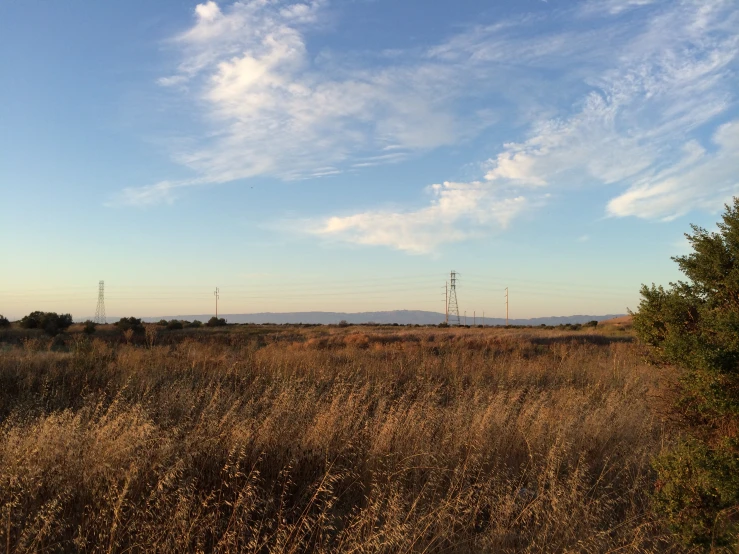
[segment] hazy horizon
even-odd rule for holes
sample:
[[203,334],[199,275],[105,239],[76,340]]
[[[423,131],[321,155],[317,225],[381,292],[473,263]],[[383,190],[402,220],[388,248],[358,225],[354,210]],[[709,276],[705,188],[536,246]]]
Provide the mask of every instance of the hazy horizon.
[[[415,310],[443,313],[445,304],[445,287],[443,277],[438,285],[429,279],[416,280],[408,279],[364,281],[343,284],[334,288],[321,284],[303,286],[290,283],[261,287],[219,286],[218,312],[235,314],[317,312],[361,313],[365,312]],[[569,284],[543,283],[521,283],[521,288],[509,288],[509,314],[512,320],[589,314],[597,315],[626,313],[627,308],[634,308],[638,302],[638,289],[630,290],[624,288],[601,291],[596,285],[577,289]],[[143,290],[132,287],[112,287],[105,281],[105,308],[110,317],[130,316],[151,317],[215,313],[214,290],[177,285],[147,288]],[[18,319],[33,310],[53,311],[70,313],[77,319],[94,315],[98,296],[98,285],[70,291],[41,290],[24,298],[27,310],[8,310],[13,305],[10,301],[0,305],[1,313],[12,319]],[[457,295],[461,316],[466,311],[471,318],[474,313],[491,318],[505,318],[505,288],[481,279],[466,281],[459,279]],[[406,295],[406,300],[396,300],[391,295]],[[181,309],[193,305],[195,309]],[[284,309],[271,309],[272,305]],[[361,308],[352,309],[352,304]]]
[[[416,310],[390,310],[388,311],[362,312],[327,312],[323,311],[291,312],[219,313],[218,317],[225,318],[228,324],[336,324],[344,321],[350,324],[365,324],[436,325],[446,320],[444,312]],[[545,316],[534,318],[510,318],[507,322],[511,325],[551,325],[569,323],[586,323],[593,320],[602,321],[622,316],[627,314],[571,314]],[[172,314],[142,316],[142,320],[150,324],[165,320],[197,321],[206,322],[215,314]],[[498,318],[473,312],[468,314],[460,313],[460,325],[506,325],[506,317]],[[74,316],[74,321],[79,323],[94,319],[93,315]],[[106,323],[111,324],[117,322],[120,317],[130,317],[112,314],[107,317]],[[456,324],[453,314],[450,314],[450,323]]]

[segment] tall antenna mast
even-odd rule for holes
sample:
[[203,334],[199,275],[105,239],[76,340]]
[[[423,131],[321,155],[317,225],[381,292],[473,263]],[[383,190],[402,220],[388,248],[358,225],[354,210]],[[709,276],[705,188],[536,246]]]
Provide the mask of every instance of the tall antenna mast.
[[447,313],[452,316],[452,324],[456,321],[456,325],[461,325],[456,291],[456,287],[457,273],[451,270],[450,281],[449,300]]
[[215,314],[216,320],[218,317],[218,307],[219,293],[219,289],[217,286],[214,292],[215,300]]
[[99,284],[99,288],[98,299],[94,321],[95,323],[102,324],[107,324],[106,316],[104,300],[104,281],[100,279]]

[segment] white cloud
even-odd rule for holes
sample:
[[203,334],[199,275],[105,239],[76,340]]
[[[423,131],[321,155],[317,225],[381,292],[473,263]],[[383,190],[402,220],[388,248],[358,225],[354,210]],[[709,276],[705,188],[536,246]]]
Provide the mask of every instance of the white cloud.
[[172,204],[177,197],[177,190],[187,187],[201,185],[205,183],[198,179],[183,181],[162,181],[152,185],[141,187],[126,187],[107,205],[140,206],[138,207],[150,206],[163,203]]
[[[607,21],[598,30],[565,31],[524,38],[516,35],[518,24],[474,28],[428,51],[432,57],[476,68],[504,62],[531,67],[556,68],[561,74],[547,90],[571,89],[573,77],[591,90],[558,106],[559,95],[533,109],[526,139],[508,143],[487,163],[486,184],[474,183],[485,195],[467,197],[469,203],[452,218],[444,218],[436,199],[426,208],[410,212],[368,212],[328,220],[320,232],[363,244],[383,244],[415,252],[430,252],[442,243],[466,238],[478,211],[487,209],[547,188],[572,189],[579,186],[608,185],[629,188],[607,204],[609,215],[667,219],[694,209],[715,209],[737,191],[738,145],[736,123],[724,125],[715,133],[716,152],[708,155],[696,140],[686,139],[686,135],[712,122],[735,103],[736,80],[733,71],[739,50],[739,11],[733,3],[690,1],[661,3],[637,22],[612,18],[630,9],[659,3],[654,0],[616,0],[581,5],[580,13]],[[522,205],[510,210],[510,218],[518,214]]]
[[220,9],[217,4],[213,1],[206,2],[208,3],[196,5],[195,12],[198,18],[202,22],[211,22],[217,19],[222,15]]
[[[736,124],[718,127],[720,117],[736,104],[736,63],[739,50],[739,7],[731,0],[593,0],[556,12],[556,30],[545,15],[531,15],[468,28],[440,42],[410,51],[379,49],[375,55],[310,51],[309,36],[324,23],[325,4],[322,0],[292,3],[275,0],[246,0],[227,5],[209,2],[196,6],[193,26],[171,40],[183,57],[176,71],[158,82],[191,99],[206,128],[191,150],[178,150],[176,160],[194,170],[194,179],[123,190],[118,200],[132,205],[171,201],[179,187],[224,182],[261,175],[292,179],[326,176],[406,160],[415,153],[460,143],[498,122],[508,141],[486,161],[480,181],[434,185],[427,207],[403,210],[360,210],[354,215],[328,217],[308,230],[318,235],[356,243],[384,245],[411,252],[431,252],[440,245],[504,227],[523,210],[539,204],[549,190],[571,191],[584,186],[608,186],[616,191],[606,210],[609,215],[666,219],[695,208],[715,209],[735,190]],[[626,13],[639,9],[638,18]]]
[[637,8],[650,5],[660,0],[589,0],[583,4],[581,12],[585,15],[591,15],[601,13],[607,13],[611,15],[616,15]]
[[513,195],[511,191],[499,190],[490,183],[480,182],[463,183],[446,182],[428,187],[433,199],[428,206],[420,209],[404,211],[382,210],[367,211],[347,216],[330,217],[315,225],[309,226],[309,231],[317,235],[365,245],[381,245],[416,254],[431,252],[444,243],[455,242],[479,235],[481,231],[488,232],[492,229],[505,229],[513,218],[532,205],[532,200],[522,195]]
[[[626,184],[630,191],[610,202],[608,212],[614,215],[638,215],[642,217],[668,217],[688,212],[692,205],[679,204],[692,198],[698,201],[692,207],[720,206],[731,186],[719,168],[737,168],[730,154],[718,154],[701,166],[706,173],[711,166],[719,181],[707,185],[697,169],[669,179],[659,177],[667,171],[685,170],[684,149],[688,148],[695,156],[697,142],[686,143],[686,134],[709,123],[733,104],[736,81],[732,71],[739,49],[737,10],[729,3],[681,2],[650,16],[645,27],[622,45],[614,65],[586,78],[586,82],[593,88],[571,115],[534,121],[526,141],[508,144],[490,162],[486,179],[525,185],[570,187],[580,184]],[[608,12],[617,13],[629,6],[648,2],[610,2]],[[723,138],[730,131],[722,130],[716,140],[720,149],[730,151],[731,139]]]
[[[194,104],[204,116],[205,129],[193,150],[178,150],[175,159],[197,172],[200,183],[218,183],[261,175],[292,179],[339,173],[343,170],[398,161],[411,153],[457,143],[493,122],[493,116],[461,113],[456,108],[457,100],[471,93],[456,64],[416,58],[410,63],[403,59],[383,59],[381,64],[346,63],[334,56],[311,56],[306,40],[306,31],[322,24],[324,2],[295,3],[259,0],[246,0],[221,7],[213,1],[195,7],[195,24],[171,41],[182,52],[182,61],[175,73],[157,80],[163,86],[187,85],[175,91],[195,94]],[[403,151],[392,156],[383,157],[389,147]],[[331,172],[319,170],[330,166]]]
[[732,196],[739,194],[739,172],[737,172],[739,156],[739,119],[720,126],[713,138],[717,150],[710,155],[694,141],[685,145],[683,161],[653,176],[648,176],[638,181],[623,194],[611,200],[608,205],[608,213],[617,216],[635,216],[645,218],[661,218],[667,220],[683,215],[694,209],[714,210],[730,200]]
[[[512,56],[520,63],[552,63],[554,51],[566,51],[573,61],[580,47],[572,45],[570,33],[530,40],[508,36],[521,22],[509,22],[468,30],[438,45],[415,51],[379,51],[374,58],[323,51],[316,55],[309,51],[307,33],[323,25],[325,1],[297,2],[246,0],[220,6],[212,1],[195,6],[194,25],[169,41],[181,54],[182,60],[174,73],[160,78],[157,83],[189,98],[206,128],[189,142],[198,145],[188,151],[176,146],[175,160],[194,170],[200,183],[220,183],[264,174],[290,180],[326,174],[316,168],[333,167],[332,173],[402,160],[413,154],[466,141],[497,121],[506,108],[496,103],[470,110],[468,100],[478,104],[486,91],[507,91],[509,87],[504,78]],[[381,158],[388,148],[401,149],[403,156]]]
[[506,180],[540,186],[550,184],[566,179],[570,185],[595,180],[606,183],[618,182],[633,176],[651,165],[654,158],[651,144],[642,142],[637,134],[619,132],[618,112],[626,107],[624,100],[608,93],[592,92],[586,98],[579,113],[564,119],[551,119],[540,122],[533,127],[530,138],[524,142],[506,144],[505,149],[489,162],[491,167],[485,178],[489,180]]
[[168,181],[163,181],[150,186],[140,187],[128,187],[123,189],[116,199],[115,203],[123,205],[142,206],[152,205],[162,203],[171,203],[175,200],[174,190],[178,185]]

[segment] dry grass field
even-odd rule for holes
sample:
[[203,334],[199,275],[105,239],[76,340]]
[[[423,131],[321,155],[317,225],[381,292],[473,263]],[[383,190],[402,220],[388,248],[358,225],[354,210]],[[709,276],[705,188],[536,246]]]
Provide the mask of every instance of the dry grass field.
[[664,415],[671,376],[645,363],[643,351],[624,330],[454,329],[386,327],[334,327],[245,326],[164,332],[150,325],[150,331],[127,340],[112,329],[102,329],[90,339],[78,331],[52,338],[8,331],[0,340],[0,549],[9,552],[594,552],[678,552],[651,515],[650,494],[655,481],[649,460],[669,444],[671,432]]

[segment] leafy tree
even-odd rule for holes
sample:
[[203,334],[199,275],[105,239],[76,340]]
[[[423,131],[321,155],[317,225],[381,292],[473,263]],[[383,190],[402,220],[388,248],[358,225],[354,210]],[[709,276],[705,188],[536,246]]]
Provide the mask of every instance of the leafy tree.
[[4,316],[0,314],[0,328],[6,328],[10,326],[10,321]]
[[86,334],[91,335],[95,333],[96,331],[96,323],[90,320],[88,320],[84,322],[83,332]]
[[167,327],[168,330],[179,330],[183,328],[183,323],[180,321],[176,320],[172,320],[168,322]]
[[209,320],[206,324],[207,326],[212,327],[224,326],[227,325],[226,319],[222,318],[218,318],[214,316],[209,319]]
[[198,328],[202,327],[203,323],[202,322],[198,320],[193,320],[195,321],[190,322],[185,325],[185,327],[190,328]]
[[22,318],[20,323],[21,327],[28,329],[43,329],[47,334],[54,335],[68,328],[73,322],[72,314],[58,314],[54,312],[48,312],[34,311]]
[[739,198],[735,198],[731,206],[727,205],[716,233],[691,225],[693,233],[686,236],[693,250],[690,254],[673,258],[688,280],[670,284],[668,289],[661,286],[642,287],[639,309],[634,316],[634,328],[641,340],[652,347],[657,360],[683,368],[682,393],[678,407],[688,427],[688,438],[675,450],[659,458],[655,463],[658,479],[655,497],[657,507],[665,516],[669,524],[689,544],[711,549],[717,547],[738,547],[739,517]]
[[156,324],[158,325],[166,327],[167,326],[169,322],[167,320],[163,319],[162,319]]
[[130,317],[124,317],[114,324],[123,331],[132,330],[135,332],[143,332],[144,328],[142,322],[140,318]]

